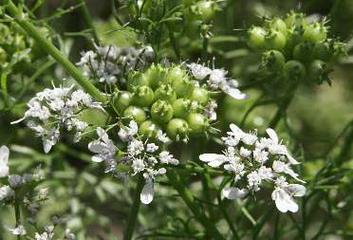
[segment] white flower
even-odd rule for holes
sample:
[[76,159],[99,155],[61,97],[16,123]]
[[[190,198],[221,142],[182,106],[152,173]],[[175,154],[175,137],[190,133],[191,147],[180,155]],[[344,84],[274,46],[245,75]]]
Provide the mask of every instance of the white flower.
[[150,144],[147,144],[146,149],[147,152],[152,153],[156,152],[159,148],[156,144],[152,143],[148,143]]
[[293,158],[290,154],[288,150],[285,146],[280,144],[279,141],[278,137],[276,133],[273,129],[269,128],[266,131],[272,141],[272,143],[269,147],[269,151],[273,154],[282,154],[286,156],[291,164],[299,164],[299,162]]
[[207,163],[210,167],[218,167],[223,164],[227,161],[227,159],[223,154],[205,153],[206,154],[201,154],[199,157],[200,160]]
[[239,153],[241,157],[246,158],[250,156],[251,155],[251,151],[243,147],[242,148],[241,146],[240,151]]
[[94,60],[96,58],[97,54],[92,51],[89,51],[81,53],[82,56],[79,62],[75,64],[78,66],[82,66],[89,63],[89,62]]
[[161,163],[167,164],[178,165],[179,163],[179,161],[172,156],[174,155],[172,155],[167,151],[162,151],[159,155],[159,159]]
[[241,198],[245,197],[248,193],[248,190],[244,189],[240,189],[235,187],[227,187],[222,190],[222,196],[228,199],[235,200],[233,199]]
[[153,199],[154,195],[154,184],[152,179],[147,179],[145,184],[141,192],[140,197],[141,202],[146,205],[151,203]]
[[27,231],[26,233],[26,230],[23,225],[20,225],[15,228],[9,228],[8,230],[14,235],[18,236],[22,236],[26,235]]
[[134,173],[135,174],[136,174],[143,171],[144,169],[145,171],[145,167],[146,167],[144,162],[143,159],[139,159],[140,158],[136,159],[133,159],[132,166]]
[[285,162],[275,160],[273,163],[272,167],[275,172],[278,173],[285,173],[289,175],[295,179],[296,180],[301,182],[305,182],[304,181],[298,178],[298,174],[293,171],[290,167],[289,163],[283,163]]
[[259,186],[261,183],[262,179],[260,175],[259,175],[257,171],[252,171],[254,172],[250,172],[247,176],[248,187],[251,189],[255,190],[253,191],[257,191],[259,190]]
[[144,150],[144,145],[142,141],[135,139],[132,140],[132,141],[128,143],[128,145],[127,149],[128,155],[133,156],[135,156],[141,154]]
[[9,154],[10,153],[8,147],[4,146],[1,146],[0,149],[0,178],[5,177],[9,175],[9,168],[8,164]]
[[1,187],[0,188],[0,201],[6,200],[11,198],[13,197],[15,193],[14,193],[13,189],[6,185]]
[[296,202],[294,201],[293,197],[301,197],[305,195],[306,190],[304,186],[297,184],[286,184],[288,185],[281,186],[277,186],[274,191],[273,191],[271,196],[272,198],[275,202],[277,209],[282,212],[285,213],[289,211],[294,213],[298,211],[298,206]]
[[266,151],[262,150],[258,148],[255,148],[254,152],[253,150],[253,156],[256,161],[262,163],[266,162],[268,159],[268,155],[270,154]]
[[212,70],[209,68],[199,64],[193,63],[189,64],[187,66],[191,71],[192,75],[198,80],[201,80],[205,78],[210,74],[211,74]]
[[117,149],[113,142],[109,138],[108,134],[107,134],[103,128],[98,127],[96,131],[99,138],[98,139],[93,141],[88,144],[88,149],[92,152],[97,154],[92,157],[92,161],[97,162],[101,162],[107,160],[111,160],[115,158],[115,156]]
[[130,120],[128,128],[127,126],[121,127],[118,133],[119,137],[121,140],[126,142],[131,141],[136,134],[137,134],[138,130],[138,126],[136,122],[135,121],[131,121]]

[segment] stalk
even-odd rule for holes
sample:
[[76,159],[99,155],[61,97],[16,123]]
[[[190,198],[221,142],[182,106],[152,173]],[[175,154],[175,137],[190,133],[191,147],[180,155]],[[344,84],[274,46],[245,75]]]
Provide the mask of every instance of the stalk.
[[106,102],[106,97],[86,78],[82,74],[80,70],[49,41],[41,35],[34,25],[33,25],[22,11],[20,11],[18,7],[10,0],[6,0],[6,8],[9,13],[20,26],[35,40],[39,43],[43,50],[44,50],[54,58],[58,62],[62,65],[65,69],[77,82],[82,88],[94,98],[98,101],[102,102]]
[[174,171],[170,169],[167,173],[167,175],[169,182],[179,194],[182,199],[187,206],[192,212],[197,220],[202,224],[208,234],[212,236],[212,239],[224,239],[223,237],[215,226],[206,215],[201,212],[199,207],[195,204],[193,196],[191,192],[181,183],[179,181],[177,174],[173,172]]
[[93,21],[91,15],[87,6],[85,0],[76,0],[81,4],[82,4],[81,8],[81,12],[86,23],[89,28],[91,29],[94,40],[97,43],[99,43],[99,38],[95,28],[93,24]]
[[138,213],[140,206],[140,195],[144,185],[144,180],[142,176],[143,175],[141,175],[138,180],[133,201],[133,204],[130,211],[126,230],[124,236],[124,240],[130,240],[132,239],[135,227],[137,221]]

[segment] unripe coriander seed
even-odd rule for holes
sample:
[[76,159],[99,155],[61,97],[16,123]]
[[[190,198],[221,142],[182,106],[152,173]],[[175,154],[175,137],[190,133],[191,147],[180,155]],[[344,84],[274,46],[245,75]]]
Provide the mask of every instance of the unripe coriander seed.
[[146,86],[140,86],[136,88],[136,89],[133,96],[133,103],[141,107],[146,107],[150,106],[153,102],[154,98],[154,93],[152,89],[150,87]]
[[137,123],[140,124],[144,121],[146,120],[146,115],[143,109],[140,108],[135,106],[128,106],[130,107],[126,108],[123,115],[127,118],[132,119]]
[[170,120],[167,126],[167,133],[170,138],[175,140],[179,140],[183,139],[187,137],[189,131],[189,127],[187,122],[185,120],[177,118],[173,118],[175,119]]
[[188,123],[192,134],[199,134],[204,133],[209,125],[208,121],[205,116],[199,113],[192,113],[188,115],[187,120]]
[[115,109],[120,113],[121,113],[131,104],[132,100],[132,95],[130,92],[124,91],[120,91],[122,92],[118,92],[113,98],[113,104]]
[[153,120],[160,123],[165,123],[172,119],[173,115],[173,109],[171,105],[167,101],[163,100],[158,100],[152,105],[151,110],[151,115]]
[[142,122],[139,128],[139,133],[145,138],[155,138],[160,130],[161,130],[159,126],[155,123],[152,121],[148,120],[143,122]]

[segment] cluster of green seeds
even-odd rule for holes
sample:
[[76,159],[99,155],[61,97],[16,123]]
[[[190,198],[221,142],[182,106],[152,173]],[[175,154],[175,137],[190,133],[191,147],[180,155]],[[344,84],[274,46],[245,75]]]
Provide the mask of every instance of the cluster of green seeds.
[[153,64],[145,72],[134,72],[129,75],[126,82],[126,89],[117,91],[113,99],[113,104],[116,110],[123,119],[133,119],[139,126],[139,133],[146,138],[155,138],[160,130],[167,133],[168,137],[174,140],[187,140],[189,136],[203,134],[208,130],[209,124],[209,119],[202,113],[211,100],[209,90],[195,82],[184,67],[176,65],[169,67]]
[[333,39],[328,38],[328,29],[325,20],[312,22],[309,22],[305,15],[300,13],[291,12],[284,19],[278,18],[266,19],[265,23],[262,27],[254,26],[248,30],[248,45],[253,49],[262,53],[262,65],[266,70],[289,80],[300,81],[304,80],[321,84],[324,80],[329,82],[328,74],[330,71],[330,63],[345,52],[343,43]]

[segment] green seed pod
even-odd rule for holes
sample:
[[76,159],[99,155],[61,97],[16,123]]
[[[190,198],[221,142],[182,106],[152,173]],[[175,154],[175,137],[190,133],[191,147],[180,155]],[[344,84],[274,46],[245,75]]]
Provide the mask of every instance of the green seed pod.
[[172,105],[174,112],[174,116],[178,118],[186,118],[188,114],[192,111],[191,106],[191,101],[188,99],[180,98],[176,100],[175,100]]
[[194,87],[194,88],[190,96],[190,100],[196,101],[202,105],[206,105],[208,103],[209,99],[209,92],[205,88],[199,87]]
[[259,50],[264,49],[265,45],[265,36],[267,35],[266,30],[260,27],[254,26],[248,30],[248,43],[249,47],[255,50]]
[[117,93],[113,98],[113,104],[116,110],[120,113],[121,113],[131,104],[132,100],[132,95],[131,93],[126,91],[124,91]]
[[101,109],[95,108],[90,108],[80,111],[80,113],[78,115],[78,119],[87,123],[90,125],[95,126],[102,126],[106,125],[109,118],[109,116],[106,112]]
[[162,84],[155,92],[155,97],[156,101],[158,99],[165,100],[169,102],[171,102],[175,101],[177,97],[175,92],[171,86],[172,85],[166,84]]
[[209,125],[207,118],[203,115],[199,113],[192,113],[188,115],[187,119],[188,125],[189,123],[190,130],[192,134],[199,134],[204,133]]
[[298,61],[294,60],[291,60],[287,62],[284,67],[284,71],[285,77],[289,80],[300,81],[304,80],[305,74],[306,76],[306,71],[304,65]]
[[315,60],[310,64],[309,73],[310,79],[315,82],[319,84],[321,84],[325,81],[330,82],[329,76],[328,75],[330,72],[331,71],[328,66],[324,61],[320,60]]
[[142,123],[139,128],[139,133],[145,138],[156,138],[157,135],[159,130],[161,130],[159,126],[155,123],[152,121],[148,120],[143,122]]
[[165,123],[172,119],[173,115],[173,109],[172,107],[167,101],[163,100],[158,100],[152,105],[151,110],[151,115],[153,120],[160,123]]
[[152,89],[150,87],[146,86],[140,86],[136,88],[133,97],[133,103],[141,107],[146,107],[150,106],[153,102],[154,98],[154,93]]
[[305,28],[303,36],[304,40],[315,43],[324,41],[327,37],[327,29],[324,25],[323,23],[316,23],[308,25],[306,28]]
[[139,124],[146,120],[146,115],[143,109],[140,108],[135,106],[128,106],[130,107],[126,108],[123,115],[127,118],[132,119],[137,123]]
[[175,66],[168,71],[167,78],[168,81],[171,85],[179,98],[180,97],[187,95],[191,92],[192,88],[192,85],[188,76],[187,72],[179,66]]
[[266,35],[265,40],[265,44],[267,49],[270,49],[281,50],[285,47],[286,43],[287,40],[285,35],[281,32],[273,30],[269,30],[271,31]]
[[313,51],[314,47],[313,43],[309,42],[302,42],[294,47],[293,54],[293,59],[306,63],[306,62],[310,62],[312,59]]
[[305,17],[303,13],[297,13],[292,11],[288,14],[285,20],[285,22],[288,28],[298,28],[305,27],[307,24],[307,20],[306,22]]
[[274,18],[272,19],[267,22],[267,26],[268,28],[273,30],[278,31],[285,35],[287,34],[287,26],[285,22],[280,18]]
[[167,126],[167,133],[170,138],[176,140],[180,140],[185,138],[188,136],[189,128],[188,124],[185,120],[177,118],[173,118],[175,119],[170,120]]
[[319,59],[325,61],[329,61],[331,57],[330,47],[328,43],[322,42],[318,43],[316,43],[313,50],[313,56],[315,59]]
[[131,92],[135,91],[136,88],[140,86],[149,86],[149,82],[148,79],[144,78],[142,74],[139,72],[134,72],[130,74],[129,75],[127,81],[127,89]]
[[214,1],[202,0],[200,1],[198,1],[195,5],[191,6],[191,9],[194,14],[197,15],[198,18],[203,21],[208,21],[212,19],[215,14],[217,9],[217,5]]
[[270,71],[273,72],[281,71],[282,70],[285,63],[285,58],[281,52],[276,50],[271,50],[264,53],[262,59],[262,66],[263,66]]
[[162,84],[166,82],[166,78],[167,70],[163,67],[160,65],[155,65],[153,64],[143,75],[143,77],[144,81],[148,82],[150,87],[154,90],[155,89],[159,87]]

